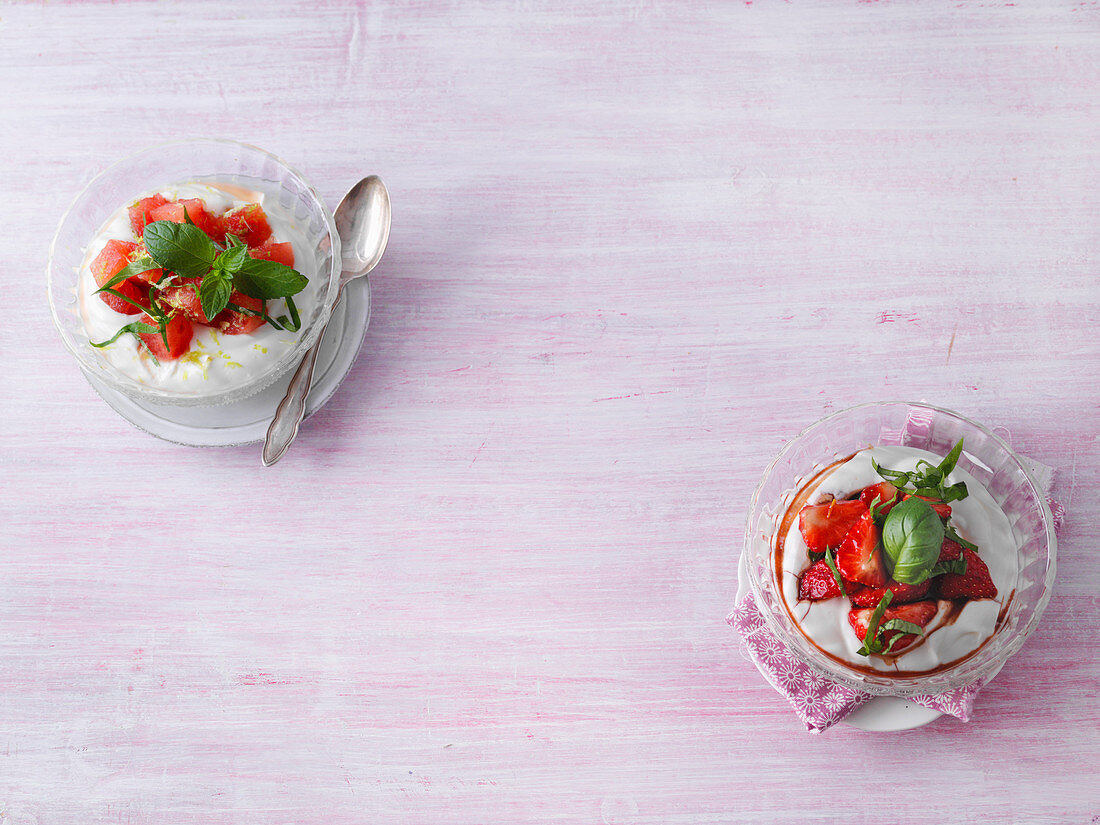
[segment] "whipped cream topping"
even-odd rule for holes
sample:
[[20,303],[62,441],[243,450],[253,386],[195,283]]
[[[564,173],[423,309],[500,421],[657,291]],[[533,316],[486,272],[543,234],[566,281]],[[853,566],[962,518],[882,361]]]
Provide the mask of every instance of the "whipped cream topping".
[[[250,334],[225,335],[210,327],[196,324],[190,350],[178,359],[157,362],[132,334],[123,335],[114,343],[98,351],[113,366],[140,382],[152,387],[193,396],[243,385],[272,367],[298,340],[300,332],[278,331],[267,323]],[[264,208],[275,242],[291,242],[294,252],[294,267],[309,279],[309,284],[294,299],[302,318],[308,318],[319,298],[320,286],[314,255],[293,217],[263,193],[228,184],[192,182],[167,186],[157,191],[167,199],[202,198],[209,213],[216,214],[249,203],[258,203]],[[135,241],[127,210],[132,200],[114,213],[88,245],[79,276],[77,289],[80,313],[89,339],[96,342],[111,339],[123,325],[139,320],[141,315],[123,315],[112,310],[95,293],[97,286],[89,266],[110,239]],[[267,300],[267,314],[276,318],[287,313],[285,300]],[[157,192],[147,192],[134,198],[147,197]]]
[[[1015,589],[1019,568],[1018,546],[1009,521],[987,490],[969,473],[956,467],[945,483],[966,482],[969,495],[964,500],[951,502],[951,522],[960,535],[978,546],[981,559],[987,564],[998,594],[995,599],[969,601],[951,622],[952,602],[939,601],[939,611],[925,629],[926,639],[891,657],[858,655],[861,644],[848,619],[851,604],[843,597],[817,601],[798,601],[798,575],[809,566],[808,549],[798,529],[798,518],[793,519],[785,540],[782,555],[781,592],[787,607],[807,637],[827,653],[846,663],[883,672],[920,672],[933,670],[970,654],[993,635],[1000,612]],[[913,470],[921,459],[937,465],[943,457],[916,448],[880,446],[862,450],[823,478],[806,501],[813,504],[832,496],[842,499],[882,479],[872,467],[872,457],[881,467],[903,471]]]

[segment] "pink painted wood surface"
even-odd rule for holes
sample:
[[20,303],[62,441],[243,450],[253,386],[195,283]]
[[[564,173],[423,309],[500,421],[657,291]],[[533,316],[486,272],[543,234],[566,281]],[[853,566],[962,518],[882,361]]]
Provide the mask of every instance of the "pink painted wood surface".
[[[1093,822],[1099,816],[1098,479],[1100,10],[1095,3],[590,4],[31,3],[0,6],[0,257],[7,297],[0,341],[4,428],[0,438],[0,824],[75,823],[649,823],[895,821]],[[842,727],[813,739],[741,654],[723,618],[732,605],[743,517],[760,472],[786,439],[826,413],[860,401],[924,398],[1005,430],[1020,450],[1060,470],[1055,493],[1067,507],[1056,592],[1041,628],[981,697],[972,724],[944,720],[904,735],[870,735]],[[158,442],[118,418],[89,388],[51,328],[41,276],[54,227],[73,195],[97,170],[140,147],[181,135],[217,135],[255,142],[298,165],[332,204],[363,173],[382,174],[395,201],[391,246],[374,279],[375,312],[361,357],[330,405],[308,422],[287,460],[264,472],[257,447],[203,451]]]

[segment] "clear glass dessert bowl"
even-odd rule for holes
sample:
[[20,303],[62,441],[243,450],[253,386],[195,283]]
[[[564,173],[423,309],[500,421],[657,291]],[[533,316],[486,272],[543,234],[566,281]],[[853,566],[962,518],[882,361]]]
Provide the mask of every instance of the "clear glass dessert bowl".
[[[298,363],[320,334],[337,301],[341,263],[340,241],[332,214],[306,178],[275,156],[252,145],[227,140],[195,139],[155,146],[114,164],[96,177],[80,192],[62,219],[51,246],[47,268],[47,293],[53,319],[64,343],[84,371],[112,389],[136,399],[175,406],[211,406],[237,402],[265,388]],[[295,244],[296,253],[310,259],[295,267],[311,269],[312,304],[302,308],[301,327],[296,341],[256,369],[250,370],[229,386],[173,388],[155,387],[120,369],[91,344],[81,311],[80,274],[88,256],[89,245],[112,216],[140,196],[164,187],[188,182],[231,186],[262,193],[266,210],[273,211],[291,226],[300,242]],[[119,325],[135,319],[123,317]]]
[[[981,425],[951,411],[924,404],[896,402],[866,404],[838,412],[814,424],[788,443],[765,471],[751,501],[744,548],[749,584],[769,631],[796,657],[832,680],[875,695],[909,696],[940,693],[992,677],[1035,629],[1048,603],[1056,571],[1056,542],[1053,519],[1043,492],[1023,462],[1003,440]],[[783,601],[775,562],[776,536],[785,513],[798,492],[818,471],[869,446],[906,446],[945,456],[961,438],[965,442],[959,466],[983,484],[1009,520],[1018,550],[1018,572],[1013,593],[992,637],[972,654],[946,668],[919,675],[895,676],[885,672],[872,674],[848,666],[826,654],[811,642],[792,618]]]

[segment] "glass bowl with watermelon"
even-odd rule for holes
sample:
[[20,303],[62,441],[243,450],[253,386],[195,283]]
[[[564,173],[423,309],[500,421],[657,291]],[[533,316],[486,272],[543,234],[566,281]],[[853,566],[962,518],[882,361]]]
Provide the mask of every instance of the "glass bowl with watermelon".
[[954,412],[924,403],[870,403],[838,412],[807,428],[784,447],[766,470],[752,499],[741,562],[766,628],[788,653],[829,679],[875,695],[907,696],[937,694],[992,678],[1034,630],[1048,603],[1055,575],[1056,543],[1053,518],[1043,491],[1025,462],[992,431]]
[[337,300],[341,263],[340,242],[332,213],[305,178],[277,157],[257,147],[231,140],[196,139],[157,146],[116,163],[89,183],[62,218],[51,247],[47,272],[48,297],[54,321],[64,343],[86,373],[114,390],[142,401],[179,406],[211,406],[237,402],[269,386],[296,364],[317,339]]

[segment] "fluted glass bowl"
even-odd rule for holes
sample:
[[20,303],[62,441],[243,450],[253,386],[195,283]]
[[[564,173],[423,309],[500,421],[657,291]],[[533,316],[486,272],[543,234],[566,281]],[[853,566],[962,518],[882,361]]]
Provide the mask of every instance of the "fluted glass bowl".
[[[941,693],[993,675],[1034,630],[1048,602],[1055,576],[1056,542],[1053,519],[1042,491],[1018,456],[1004,441],[982,426],[954,412],[924,404],[908,403],[872,403],[843,410],[814,424],[788,443],[766,470],[751,502],[744,549],[750,586],[769,630],[793,655],[831,679],[872,694],[902,696]],[[784,608],[774,560],[775,541],[780,522],[797,491],[819,470],[863,448],[882,445],[915,447],[944,456],[962,437],[965,449],[958,465],[983,484],[1007,516],[1018,544],[1019,574],[1006,616],[990,639],[978,652],[954,666],[925,676],[897,677],[869,674],[847,667],[823,653],[807,639]]]
[[[229,140],[197,139],[159,145],[118,162],[92,180],[78,196],[61,221],[50,250],[47,272],[47,294],[53,318],[62,340],[84,371],[113,389],[140,400],[176,406],[210,406],[237,402],[265,388],[295,365],[316,340],[331,313],[337,298],[341,268],[340,243],[333,216],[311,185],[301,175],[278,158],[254,146]],[[180,390],[150,386],[116,367],[105,358],[101,350],[91,346],[79,308],[78,279],[90,243],[113,213],[149,191],[187,181],[236,185],[265,194],[264,209],[289,223],[304,240],[304,248],[295,252],[312,256],[314,300],[308,311],[303,311],[297,341],[261,369],[242,376],[239,382],[227,387],[210,388],[201,386]]]

